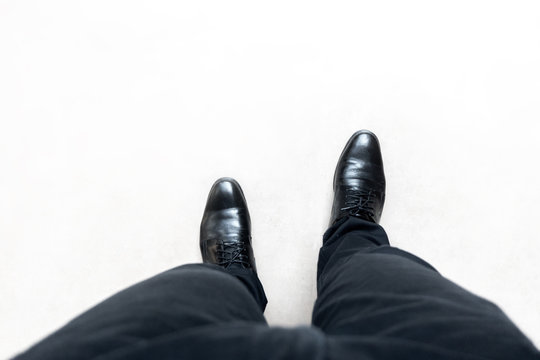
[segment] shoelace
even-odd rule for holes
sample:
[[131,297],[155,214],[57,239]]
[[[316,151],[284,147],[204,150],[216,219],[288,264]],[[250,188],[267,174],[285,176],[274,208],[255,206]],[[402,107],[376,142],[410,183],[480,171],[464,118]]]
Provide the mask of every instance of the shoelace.
[[360,189],[346,189],[345,206],[339,210],[346,211],[351,215],[358,217],[362,217],[366,216],[373,220],[375,216],[375,210],[373,206],[375,193],[370,190],[368,191]]
[[251,267],[248,256],[245,252],[245,247],[241,243],[237,242],[221,242],[218,246],[217,251],[218,265],[226,268],[235,263],[240,264],[245,267]]

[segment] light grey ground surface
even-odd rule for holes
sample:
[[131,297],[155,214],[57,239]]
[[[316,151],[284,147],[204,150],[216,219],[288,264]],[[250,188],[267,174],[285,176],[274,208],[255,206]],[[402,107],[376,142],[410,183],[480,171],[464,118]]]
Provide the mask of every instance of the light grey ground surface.
[[540,346],[540,289],[539,188],[540,11],[534,2],[406,2],[304,2],[170,1],[0,1],[0,279],[2,294],[0,312],[0,358],[13,355],[99,301],[129,285],[176,265],[199,261],[198,229],[208,190],[217,177],[234,176],[242,185],[251,209],[258,269],[269,299],[266,315],[270,324],[308,324],[315,295],[316,256],[328,219],[334,166],[345,142],[354,131],[364,128],[374,131],[381,140],[388,181],[387,202],[382,221],[393,244],[423,257],[451,279],[500,305],[534,342]]

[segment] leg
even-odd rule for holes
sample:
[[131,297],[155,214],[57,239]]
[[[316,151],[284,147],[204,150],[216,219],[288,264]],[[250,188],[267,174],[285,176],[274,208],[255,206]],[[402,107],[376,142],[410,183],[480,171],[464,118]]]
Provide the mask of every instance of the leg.
[[300,359],[323,360],[325,353],[325,337],[319,330],[306,327],[292,328],[268,327],[262,312],[266,301],[260,302],[258,298],[264,297],[264,292],[254,272],[243,272],[239,268],[229,272],[213,264],[189,264],[172,269],[133,286],[113,296],[76,318],[59,330],[17,357],[16,360],[109,359],[140,360],[155,359],[165,360],[190,359],[264,359],[296,360]]
[[354,217],[344,217],[328,229],[324,236],[318,264],[318,295],[313,314],[313,324],[330,336],[331,352],[342,355],[365,354],[367,358],[372,358],[459,359],[540,359],[540,354],[531,343],[516,327],[497,306],[467,291],[441,276],[436,270],[424,261],[411,254],[390,246],[383,228],[376,223]]
[[405,359],[539,359],[540,355],[530,342],[495,305],[470,293],[441,276],[434,268],[414,255],[390,246],[385,232],[379,225],[385,198],[385,178],[379,141],[373,133],[363,130],[352,135],[341,155],[334,176],[334,199],[330,220],[330,227],[324,236],[318,264],[318,295],[313,314],[313,324],[323,330],[328,336],[329,353],[335,358]]
[[168,271],[134,286],[114,296],[77,318],[55,333],[23,354],[18,359],[214,359],[316,359],[323,359],[325,346],[324,336],[320,331],[306,327],[300,327],[293,329],[269,328],[263,316],[266,300],[263,288],[257,276],[251,242],[250,218],[243,192],[237,182],[229,178],[224,178],[217,181],[211,189],[201,226],[200,243],[204,264],[187,265]]
[[[239,270],[237,276],[233,276],[218,266],[209,264],[189,264],[169,270],[120,292],[81,315],[21,355],[17,359],[88,359],[126,351],[160,341],[181,331],[198,331],[204,333],[212,326],[227,324],[247,326],[260,325],[267,327],[262,311],[266,302],[260,303],[256,299],[264,298],[264,292],[255,273],[243,273]],[[189,348],[189,343],[184,343],[182,348]]]

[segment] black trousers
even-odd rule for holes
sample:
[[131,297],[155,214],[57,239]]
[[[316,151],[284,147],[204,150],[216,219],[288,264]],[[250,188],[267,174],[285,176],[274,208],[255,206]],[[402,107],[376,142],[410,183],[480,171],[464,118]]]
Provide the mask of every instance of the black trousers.
[[263,315],[266,299],[261,283],[253,272],[240,269],[226,270],[210,264],[193,264],[177,267],[130,287],[97,305],[17,357],[17,359],[247,359],[430,359],[540,359],[540,353],[496,305],[465,290],[442,276],[426,262],[411,254],[389,245],[386,234],[381,226],[351,217],[342,219],[324,234],[318,265],[318,295],[313,312],[312,325],[289,328],[268,326]]

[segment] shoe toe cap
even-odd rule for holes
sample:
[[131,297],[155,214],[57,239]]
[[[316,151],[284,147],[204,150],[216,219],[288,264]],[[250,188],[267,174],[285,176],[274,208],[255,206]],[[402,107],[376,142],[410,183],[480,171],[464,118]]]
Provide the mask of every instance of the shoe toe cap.
[[348,183],[363,180],[368,180],[375,183],[384,184],[384,174],[383,161],[379,141],[375,134],[368,130],[360,130],[353,134],[346,145],[339,159],[334,178],[334,186],[338,186],[341,181]]
[[234,208],[247,208],[247,206],[243,192],[238,182],[232,178],[228,177],[224,177],[217,180],[212,187],[209,194],[205,211],[213,211]]
[[360,160],[377,162],[382,160],[380,147],[378,139],[375,134],[368,130],[361,130],[353,134],[346,147],[346,153],[350,156],[356,158]]

